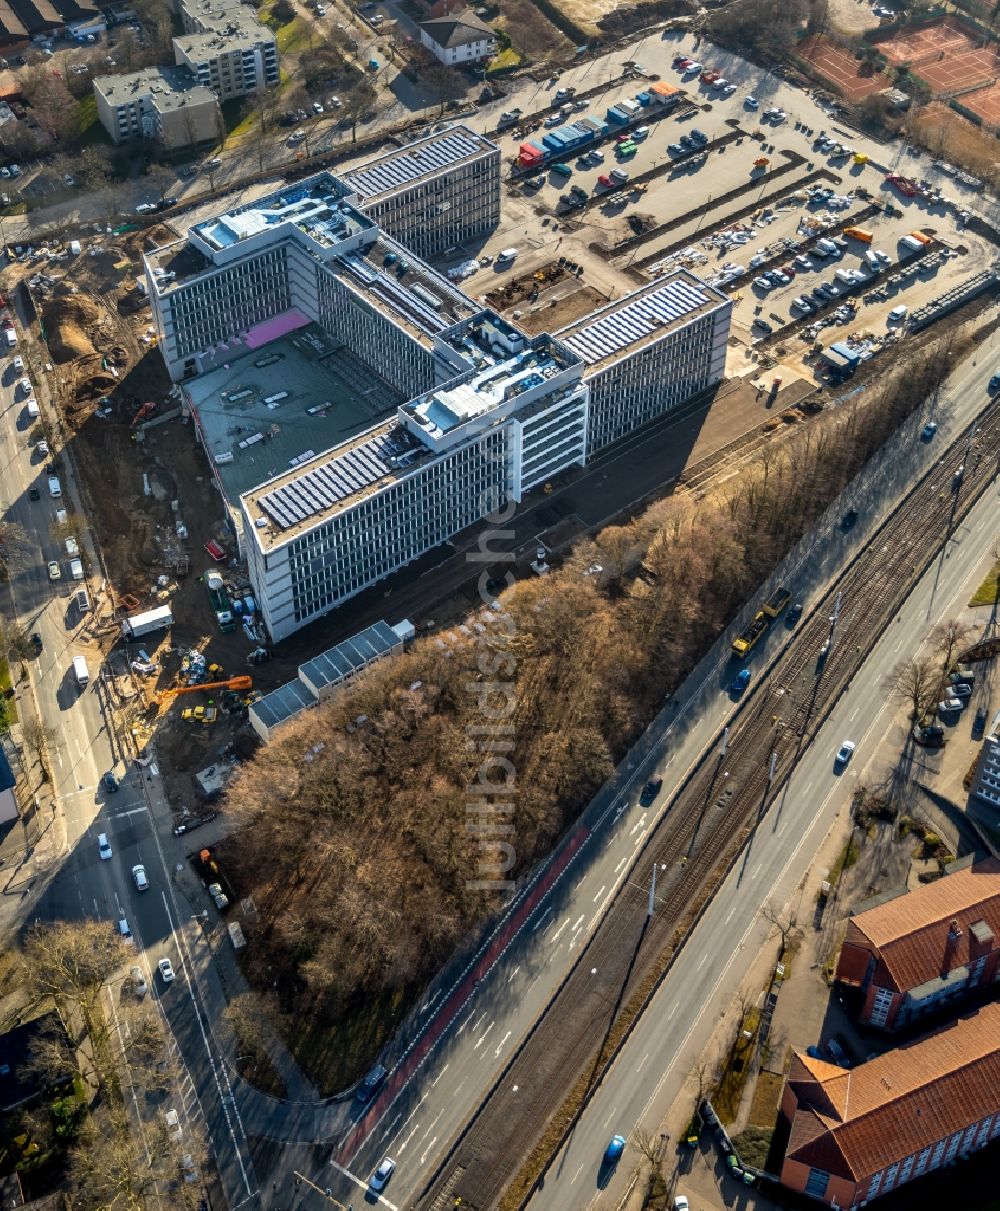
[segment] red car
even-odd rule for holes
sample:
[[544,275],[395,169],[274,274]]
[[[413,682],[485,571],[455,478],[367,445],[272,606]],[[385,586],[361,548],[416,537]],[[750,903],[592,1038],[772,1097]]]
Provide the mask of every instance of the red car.
[[217,543],[213,541],[209,541],[204,544],[204,548],[206,551],[215,562],[224,562],[227,558],[225,550]]
[[673,61],[673,66],[676,68],[685,69],[694,61],[686,56],[682,55],[677,55]]

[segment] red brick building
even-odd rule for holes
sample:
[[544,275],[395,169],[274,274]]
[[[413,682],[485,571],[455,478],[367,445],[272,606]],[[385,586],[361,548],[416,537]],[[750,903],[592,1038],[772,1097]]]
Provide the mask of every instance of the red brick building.
[[864,997],[860,1021],[891,1031],[947,1004],[960,1001],[973,991],[996,982],[1000,957],[1000,862],[991,859],[957,869],[941,879],[858,912],[850,919],[838,962],[836,978],[839,983],[860,989]]
[[959,1159],[1000,1137],[1000,1004],[993,1003],[913,1042],[848,1071],[795,1052],[780,1107],[792,1126],[781,1173],[782,1184],[839,1208],[854,1208]]

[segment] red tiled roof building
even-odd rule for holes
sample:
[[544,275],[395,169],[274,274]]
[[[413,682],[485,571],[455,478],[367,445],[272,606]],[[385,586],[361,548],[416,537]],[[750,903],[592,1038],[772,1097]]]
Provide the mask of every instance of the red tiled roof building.
[[857,913],[849,921],[836,972],[837,982],[860,989],[864,998],[860,1016],[862,1022],[891,1031],[993,983],[998,976],[1000,921],[1000,862],[992,858],[954,871],[946,877]]
[[792,1125],[781,1173],[782,1184],[838,1208],[854,1208],[965,1156],[1000,1136],[1000,1004],[992,1003],[926,1036],[848,1071],[795,1052],[782,1099],[782,1112]]

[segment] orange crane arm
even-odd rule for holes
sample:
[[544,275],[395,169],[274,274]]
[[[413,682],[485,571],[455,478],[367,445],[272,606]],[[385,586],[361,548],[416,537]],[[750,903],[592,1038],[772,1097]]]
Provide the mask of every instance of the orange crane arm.
[[248,675],[238,675],[227,680],[197,684],[170,689],[163,691],[159,697],[163,700],[167,700],[176,696],[190,692],[215,689],[248,690],[252,688],[252,678]]

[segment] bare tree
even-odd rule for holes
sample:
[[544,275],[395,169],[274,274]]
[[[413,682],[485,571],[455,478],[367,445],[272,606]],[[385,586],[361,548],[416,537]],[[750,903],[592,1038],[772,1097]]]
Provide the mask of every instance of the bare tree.
[[942,682],[951,669],[957,652],[963,647],[973,628],[959,620],[953,619],[938,624],[931,633],[931,641],[940,660]]
[[0,521],[0,559],[7,570],[8,574],[17,574],[30,566],[37,554],[37,546],[20,523],[13,521]]
[[48,759],[50,747],[54,745],[57,739],[57,732],[37,716],[31,715],[23,720],[21,730],[24,745],[34,756],[46,779],[50,776],[50,772]]
[[0,649],[6,654],[8,661],[30,659],[34,654],[34,645],[27,631],[14,624],[7,627],[0,624]]
[[197,1207],[201,1197],[200,1182],[183,1180],[185,1170],[197,1176],[205,1161],[205,1152],[189,1128],[179,1140],[172,1137],[162,1114],[143,1122],[141,1131],[134,1131],[124,1106],[119,1102],[110,1102],[88,1117],[78,1140],[69,1155],[69,1175],[74,1197],[74,1205],[90,1211],[140,1211],[159,1202],[155,1190],[161,1183],[170,1188],[169,1205],[186,1211]]
[[358,122],[374,111],[377,100],[377,96],[375,88],[371,81],[365,78],[359,81],[343,98],[343,111],[345,118],[351,121],[351,142],[356,143],[357,128]]
[[914,721],[919,721],[935,700],[940,682],[940,673],[931,659],[924,657],[913,657],[897,665],[885,679],[885,689],[902,702],[909,706],[909,718]]
[[798,927],[793,917],[785,913],[782,907],[773,902],[768,902],[761,910],[761,916],[779,932],[781,940],[781,952],[784,953],[792,936],[799,932]]

